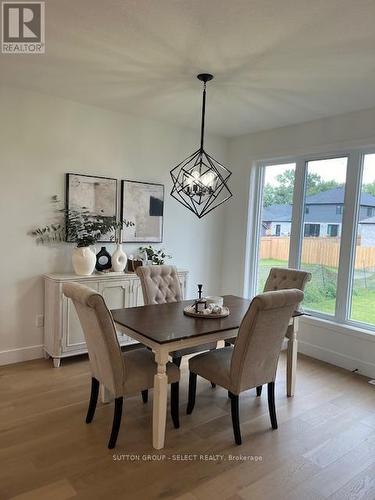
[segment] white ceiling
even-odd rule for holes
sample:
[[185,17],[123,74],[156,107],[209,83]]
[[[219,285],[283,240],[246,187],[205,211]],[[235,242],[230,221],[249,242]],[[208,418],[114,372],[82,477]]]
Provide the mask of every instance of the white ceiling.
[[198,72],[213,72],[216,78],[209,84],[207,120],[209,131],[226,136],[233,136],[375,106],[375,0],[61,0],[46,0],[46,55],[0,55],[0,83],[26,88],[114,110],[155,118],[190,127],[199,127],[201,98],[201,85],[195,77]]

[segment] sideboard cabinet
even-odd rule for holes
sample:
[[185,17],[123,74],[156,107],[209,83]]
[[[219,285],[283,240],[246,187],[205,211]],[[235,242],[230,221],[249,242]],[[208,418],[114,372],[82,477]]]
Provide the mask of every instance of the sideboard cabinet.
[[[143,305],[143,299],[140,281],[136,274],[132,273],[114,273],[94,274],[90,276],[78,276],[74,274],[44,274],[45,286],[45,310],[44,333],[44,349],[46,357],[53,357],[54,367],[59,367],[62,358],[85,353],[87,352],[84,336],[73,303],[62,292],[63,284],[67,282],[75,282],[83,284],[102,294],[109,309],[113,309],[139,306]],[[185,298],[188,272],[184,270],[178,270],[182,293]],[[119,345],[124,346],[136,343],[133,339],[118,332]]]

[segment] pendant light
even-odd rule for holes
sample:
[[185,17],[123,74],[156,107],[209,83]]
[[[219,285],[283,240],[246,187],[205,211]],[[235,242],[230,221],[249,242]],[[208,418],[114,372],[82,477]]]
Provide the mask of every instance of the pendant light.
[[173,183],[173,187],[170,195],[200,218],[207,214],[230,198],[232,194],[227,184],[229,178],[231,173],[226,167],[209,155],[204,149],[205,116],[206,100],[206,83],[214,78],[212,74],[200,74],[196,77],[203,82],[203,92],[200,148],[186,158],[170,171]]

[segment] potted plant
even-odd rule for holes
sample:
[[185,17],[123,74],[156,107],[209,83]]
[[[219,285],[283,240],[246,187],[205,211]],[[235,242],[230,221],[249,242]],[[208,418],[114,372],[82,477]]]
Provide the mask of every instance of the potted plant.
[[[90,275],[94,270],[96,262],[96,256],[94,251],[90,247],[99,241],[105,234],[112,233],[114,234],[109,238],[115,240],[115,236],[123,226],[129,227],[135,224],[128,221],[116,221],[116,217],[110,217],[98,215],[94,215],[85,207],[79,210],[67,209],[66,207],[60,208],[55,205],[55,211],[59,214],[62,221],[33,229],[30,233],[36,240],[40,244],[44,244],[62,242],[73,242],[77,246],[73,249],[72,262],[75,273],[79,275]],[[52,201],[55,204],[59,203],[57,196],[53,196]]]
[[139,252],[147,256],[147,261],[150,261],[152,265],[162,265],[165,263],[165,259],[169,259],[173,257],[172,256],[165,253],[166,252],[162,249],[157,250],[150,245],[143,247],[139,247]]

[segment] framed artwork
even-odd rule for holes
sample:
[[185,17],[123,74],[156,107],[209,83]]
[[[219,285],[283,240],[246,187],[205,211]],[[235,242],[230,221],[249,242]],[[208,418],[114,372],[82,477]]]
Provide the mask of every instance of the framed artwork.
[[122,242],[151,243],[157,243],[162,242],[163,232],[164,191],[164,185],[151,183],[123,180],[121,186],[121,201],[122,205],[121,218],[133,222],[134,226],[122,229]]
[[[117,219],[117,179],[70,173],[66,173],[66,205],[67,209],[79,211],[84,209],[94,216],[100,215],[104,217],[109,217]],[[114,241],[115,233],[113,230],[113,234],[109,233],[99,241],[104,243]]]

